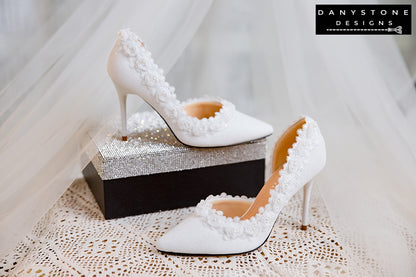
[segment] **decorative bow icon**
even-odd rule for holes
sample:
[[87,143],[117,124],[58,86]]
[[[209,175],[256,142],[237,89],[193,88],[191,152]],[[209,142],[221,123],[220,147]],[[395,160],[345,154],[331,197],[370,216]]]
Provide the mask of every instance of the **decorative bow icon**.
[[387,31],[390,32],[396,32],[398,34],[402,34],[402,26],[398,26],[394,28],[388,28]]

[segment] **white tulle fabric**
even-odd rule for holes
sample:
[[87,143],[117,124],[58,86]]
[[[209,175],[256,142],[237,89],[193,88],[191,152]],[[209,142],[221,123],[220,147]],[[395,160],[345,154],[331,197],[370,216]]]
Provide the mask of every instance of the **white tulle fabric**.
[[[298,114],[309,114],[318,121],[327,143],[328,162],[325,169],[315,182],[328,209],[328,218],[321,206],[312,211],[311,220],[322,219],[319,229],[310,236],[299,231],[289,211],[275,230],[277,237],[271,241],[273,248],[267,246],[246,256],[215,258],[157,256],[172,275],[188,272],[192,275],[205,264],[204,270],[224,272],[224,267],[265,276],[272,275],[270,268],[283,275],[298,275],[299,263],[310,265],[309,277],[315,268],[330,276],[333,269],[356,276],[412,276],[416,270],[415,236],[416,232],[416,135],[416,93],[409,73],[392,37],[388,36],[315,36],[314,31],[315,2],[307,1],[217,1],[184,54],[169,75],[182,99],[205,94],[218,95],[231,101],[241,110],[273,123],[276,130],[281,129]],[[131,26],[145,40],[161,67],[168,71],[190,38],[209,5],[208,1],[193,2],[189,1],[85,1],[80,4],[62,25],[40,49],[7,87],[0,92],[0,212],[0,250],[5,251],[14,245],[79,173],[78,159],[83,150],[79,143],[86,132],[104,121],[104,115],[118,111],[116,96],[105,72],[105,62],[118,28]],[[73,194],[57,205],[71,219],[68,225],[54,219],[63,217],[54,212],[48,214],[25,243],[20,244],[16,257],[27,256],[20,268],[51,267],[60,272],[71,272],[79,262],[92,269],[111,270],[104,265],[128,264],[134,271],[144,260],[157,267],[154,247],[148,247],[148,236],[156,238],[155,230],[164,229],[181,220],[190,209],[128,218],[118,221],[100,221],[98,213],[84,214],[78,210],[96,205],[81,195]],[[118,252],[104,260],[100,257],[114,247]],[[83,249],[75,256],[71,255],[73,247],[86,247],[94,250]],[[70,256],[71,263],[60,263],[63,252]],[[302,248],[303,256],[291,248],[293,241]],[[108,238],[119,235],[118,245],[110,245]],[[324,253],[329,253],[337,261],[328,263]],[[325,1],[324,3],[355,3],[359,1]],[[65,237],[82,240],[86,243],[71,243]],[[287,208],[297,210],[301,205],[299,201]],[[150,275],[161,268],[147,267]],[[65,248],[50,247],[52,240]],[[137,235],[141,229],[148,230],[148,235]],[[81,223],[90,221],[90,228],[83,228]],[[89,232],[96,227],[100,232]],[[281,238],[290,237],[290,241]]]
[[[37,52],[32,52],[32,57],[0,92],[0,246],[0,253],[4,253],[13,248],[51,206],[79,174],[82,167],[86,165],[89,159],[82,159],[82,155],[89,151],[90,140],[97,132],[102,123],[119,111],[116,94],[106,71],[106,62],[117,35],[117,31],[122,28],[131,27],[146,41],[146,45],[152,52],[158,64],[166,70],[170,69],[194,34],[209,8],[212,1],[135,1],[92,0],[79,2],[58,28],[54,28],[49,38]],[[20,43],[32,42],[31,32]],[[33,16],[31,9],[20,20]],[[19,61],[19,52],[9,51],[10,56],[16,55]],[[46,22],[38,28],[49,28]],[[20,5],[12,1],[9,6]],[[38,32],[33,32],[33,37],[37,36]],[[127,109],[137,108],[137,104]]]
[[362,276],[380,275],[411,276],[416,272],[416,255],[414,245],[416,230],[416,169],[416,92],[407,68],[392,36],[315,36],[315,3],[358,3],[358,1],[306,1],[238,1],[238,4],[231,1],[216,2],[185,53],[170,73],[170,77],[175,79],[176,90],[192,94],[198,92],[215,91],[232,102],[243,112],[256,114],[262,119],[273,123],[275,130],[280,130],[299,113],[308,114],[318,122],[327,144],[328,161],[324,170],[315,181],[315,186],[319,187],[335,230],[339,233],[345,255],[349,262],[349,267]]

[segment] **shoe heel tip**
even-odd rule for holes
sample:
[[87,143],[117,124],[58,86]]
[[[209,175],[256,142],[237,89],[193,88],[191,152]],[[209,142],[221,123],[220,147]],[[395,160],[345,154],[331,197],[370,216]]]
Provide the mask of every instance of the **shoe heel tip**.
[[122,136],[122,141],[127,141],[127,136]]
[[309,226],[306,225],[302,225],[301,228],[301,230],[305,230],[303,231],[307,230],[307,227]]

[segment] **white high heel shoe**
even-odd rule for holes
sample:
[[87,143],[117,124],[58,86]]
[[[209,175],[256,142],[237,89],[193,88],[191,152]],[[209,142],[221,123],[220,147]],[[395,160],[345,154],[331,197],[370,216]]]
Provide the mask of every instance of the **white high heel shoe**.
[[200,147],[213,147],[233,145],[262,138],[271,135],[273,131],[272,126],[264,122],[237,111],[232,103],[220,98],[206,97],[198,99],[191,99],[181,103],[176,97],[173,87],[166,82],[163,72],[154,62],[149,51],[145,48],[143,43],[136,34],[127,29],[119,31],[117,41],[110,55],[108,62],[108,72],[118,92],[121,110],[122,130],[122,139],[127,141],[126,114],[126,94],[135,94],[139,96],[157,111],[167,124],[179,141],[186,145]]
[[171,253],[209,255],[225,255],[245,253],[257,249],[268,239],[274,224],[280,212],[290,199],[299,189],[304,188],[304,209],[301,229],[306,230],[308,223],[308,214],[310,194],[312,186],[312,180],[322,169],[326,162],[326,152],[325,143],[316,122],[309,117],[305,117],[289,127],[276,144],[274,151],[273,163],[274,173],[264,185],[254,201],[249,207],[243,205],[238,209],[240,198],[229,196],[224,193],[219,196],[210,196],[197,205],[193,214],[174,227],[161,237],[156,244],[158,250]]

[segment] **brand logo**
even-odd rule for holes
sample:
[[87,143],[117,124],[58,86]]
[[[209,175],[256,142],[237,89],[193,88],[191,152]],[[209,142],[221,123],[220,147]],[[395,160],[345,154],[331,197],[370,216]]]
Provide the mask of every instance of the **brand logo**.
[[320,35],[339,34],[369,34],[376,35],[385,34],[394,35],[411,34],[411,5],[332,5],[320,4],[316,6],[316,34]]

